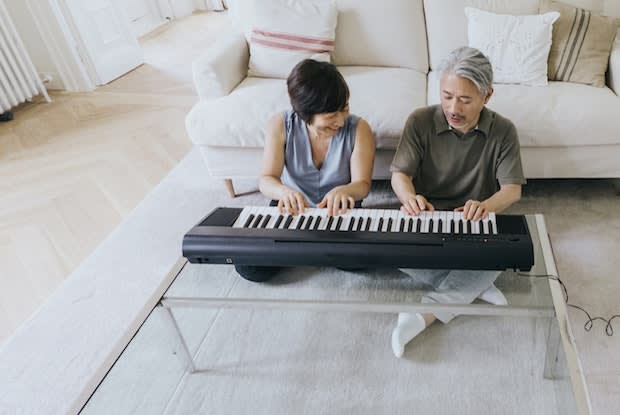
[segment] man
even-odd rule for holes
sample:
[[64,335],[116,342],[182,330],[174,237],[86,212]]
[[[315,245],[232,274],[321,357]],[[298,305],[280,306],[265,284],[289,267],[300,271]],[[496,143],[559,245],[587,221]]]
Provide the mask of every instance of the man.
[[[391,184],[405,211],[411,215],[417,215],[422,211],[440,209],[461,211],[467,220],[477,220],[488,217],[489,212],[500,212],[519,200],[521,195],[521,186],[525,181],[522,170],[517,132],[511,121],[484,107],[493,94],[493,71],[489,61],[478,49],[463,47],[452,52],[440,67],[440,92],[441,104],[416,110],[407,121],[390,169],[392,173]],[[447,303],[468,304],[478,297],[493,304],[507,304],[505,297],[493,284],[500,271],[432,270],[402,269],[402,271],[431,285],[434,289],[422,298],[423,303]],[[441,313],[431,314],[417,314],[401,313],[392,335],[392,347],[396,357],[401,357],[406,344],[437,319],[447,323],[455,316]]]

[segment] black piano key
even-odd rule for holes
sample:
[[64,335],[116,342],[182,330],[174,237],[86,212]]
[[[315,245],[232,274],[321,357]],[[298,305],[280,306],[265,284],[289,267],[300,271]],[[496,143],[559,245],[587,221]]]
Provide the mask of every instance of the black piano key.
[[463,225],[463,220],[459,220],[458,223],[458,233],[461,234],[463,233],[464,226]]
[[262,228],[266,228],[267,225],[271,219],[271,215],[267,214],[264,219],[261,225],[259,226]]
[[263,215],[262,214],[258,214],[255,219],[253,223],[251,224],[251,228],[257,228],[259,224],[263,217]]
[[419,233],[421,229],[421,220],[418,218],[414,219],[416,220],[416,228],[415,226],[416,232],[418,232]]
[[413,230],[413,226],[414,222],[413,218],[408,218],[407,220],[408,224],[407,228],[407,232],[412,232]]
[[277,229],[281,223],[283,219],[283,215],[278,215],[278,216],[274,224],[273,228],[275,228]]
[[438,232],[440,233],[444,233],[443,230],[443,224],[442,219],[438,219]]
[[289,215],[286,220],[283,227],[285,229],[289,229],[289,227],[291,224],[293,220],[293,216],[291,215]]
[[392,218],[388,218],[387,223],[386,231],[389,232],[391,231],[393,225],[393,221]]
[[493,233],[493,228],[492,221],[490,220],[488,220],[488,233],[491,234]]
[[254,217],[254,215],[252,214],[250,214],[247,219],[244,225],[243,226],[244,228],[248,228],[252,221],[253,221]]
[[404,218],[401,218],[400,221],[399,226],[399,230],[400,232],[404,232],[405,226],[405,222]]
[[342,216],[338,216],[337,220],[336,221],[335,230],[340,230],[340,228],[342,224],[343,220]]
[[325,230],[331,230],[331,227],[333,223],[334,217],[332,216],[331,215],[328,219]]
[[320,224],[322,220],[322,217],[320,216],[316,216],[315,222],[313,228],[313,230],[318,230]]
[[452,218],[449,222],[448,229],[448,233],[454,233],[454,221]]
[[371,219],[372,218],[368,217],[366,222],[365,229],[363,230],[368,231],[370,230],[371,223]]
[[378,227],[377,229],[380,233],[383,229],[382,230],[383,225],[383,218],[379,218]]
[[470,234],[472,233],[472,225],[471,220],[467,220],[466,223],[467,229],[467,233]]
[[358,220],[357,224],[356,231],[360,231],[362,230],[363,222],[363,217],[359,217]]
[[303,216],[304,215],[300,216],[296,226],[295,229],[298,230],[302,229],[302,227],[306,218],[307,217]]
[[429,225],[428,232],[431,233],[433,232],[433,228],[434,222],[432,218],[430,219],[429,220]]
[[349,224],[347,230],[348,231],[352,231],[355,224],[355,217],[351,217],[353,218],[350,218]]

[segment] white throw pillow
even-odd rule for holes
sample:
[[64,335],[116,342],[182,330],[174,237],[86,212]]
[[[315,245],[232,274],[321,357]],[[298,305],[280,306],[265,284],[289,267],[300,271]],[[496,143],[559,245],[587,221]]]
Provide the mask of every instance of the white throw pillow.
[[254,21],[250,44],[249,76],[279,78],[286,78],[294,66],[303,59],[311,58],[316,60],[330,62],[330,55],[334,50],[335,31],[337,20],[337,10],[333,0],[258,0],[254,6]]
[[553,23],[559,18],[560,14],[556,12],[552,12],[539,15],[502,15],[468,7],[464,9],[468,20],[468,30],[469,46],[477,48],[488,57],[493,67],[495,83],[511,83],[540,86],[547,85],[547,63],[552,41],[552,31]]

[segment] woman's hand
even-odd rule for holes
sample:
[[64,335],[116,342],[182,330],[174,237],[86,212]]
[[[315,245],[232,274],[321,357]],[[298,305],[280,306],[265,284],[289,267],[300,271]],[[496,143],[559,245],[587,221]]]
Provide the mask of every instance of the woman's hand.
[[291,190],[292,191],[287,192],[285,196],[278,201],[278,208],[281,213],[288,213],[294,215],[303,213],[304,208],[309,206],[303,194],[299,192]]
[[327,208],[327,216],[335,216],[346,213],[349,208],[354,208],[355,204],[355,199],[348,193],[340,188],[336,187],[326,194],[321,202],[316,206],[319,208]]
[[476,221],[482,219],[486,219],[490,211],[487,206],[485,202],[481,202],[477,200],[468,200],[463,206],[455,209],[455,211],[459,212],[463,212],[463,218],[466,220],[472,220]]

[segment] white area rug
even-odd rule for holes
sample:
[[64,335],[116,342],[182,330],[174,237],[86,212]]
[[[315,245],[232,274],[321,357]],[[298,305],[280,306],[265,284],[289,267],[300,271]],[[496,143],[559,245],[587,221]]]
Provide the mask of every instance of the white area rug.
[[[192,351],[197,352],[197,365],[206,371],[189,374],[176,336],[164,311],[156,308],[84,410],[85,414],[123,413],[212,414],[288,414],[292,413],[435,414],[547,414],[564,413],[566,382],[543,380],[547,319],[460,317],[447,325],[435,324],[411,343],[402,359],[396,359],[391,352],[389,341],[396,315],[323,312],[247,310],[181,310],[175,312]],[[265,288],[238,278],[231,266],[203,266],[199,272],[187,275],[171,287],[171,294],[222,295],[249,296],[281,284],[280,293],[283,297],[333,291],[335,297],[366,294],[368,299],[387,299],[395,293],[386,286],[402,277],[396,270],[386,279],[371,271],[361,275],[330,269],[301,268],[284,272]],[[257,192],[230,200],[225,194],[222,184],[206,177],[196,154],[190,154],[172,174],[194,183],[191,190],[202,194],[194,200],[202,204],[203,215],[215,206],[264,204],[268,201]],[[380,183],[366,201],[367,206],[386,206],[397,202],[384,183]],[[237,190],[241,192],[255,189],[255,182],[237,183]],[[156,191],[167,191],[165,180]],[[365,292],[358,288],[365,284],[373,289]],[[201,219],[199,214],[189,221],[191,225]]]

